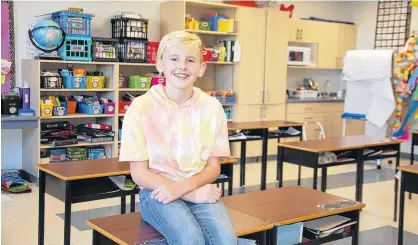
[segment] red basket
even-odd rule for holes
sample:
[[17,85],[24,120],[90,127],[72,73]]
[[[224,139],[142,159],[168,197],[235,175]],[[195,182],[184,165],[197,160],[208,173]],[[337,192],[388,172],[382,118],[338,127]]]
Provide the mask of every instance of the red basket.
[[149,63],[154,64],[156,63],[157,55],[159,44],[161,42],[149,42],[148,44],[148,48],[147,48]]
[[119,113],[126,113],[126,111],[127,111],[129,107],[132,102],[133,101],[119,101]]
[[224,3],[229,4],[241,6],[254,7],[255,7],[255,1],[248,0],[238,1],[228,1],[224,0]]
[[202,52],[203,57],[203,61],[210,61],[212,56],[212,52],[211,49],[207,49],[205,48]]

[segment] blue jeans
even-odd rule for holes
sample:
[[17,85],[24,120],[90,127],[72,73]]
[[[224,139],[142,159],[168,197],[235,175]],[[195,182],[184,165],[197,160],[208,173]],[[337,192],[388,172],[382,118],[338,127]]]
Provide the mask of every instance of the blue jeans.
[[145,243],[158,245],[162,244],[177,245],[237,245],[237,239],[226,208],[221,201],[211,204],[195,204],[179,199],[168,204],[164,204],[150,198],[152,191],[146,189],[142,189],[139,194],[140,204],[140,211],[143,219],[161,233],[165,238],[164,240]]

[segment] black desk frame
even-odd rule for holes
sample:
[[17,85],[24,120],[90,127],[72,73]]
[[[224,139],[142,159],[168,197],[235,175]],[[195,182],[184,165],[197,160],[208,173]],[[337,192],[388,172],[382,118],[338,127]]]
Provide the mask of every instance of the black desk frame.
[[[294,138],[299,137],[300,140],[302,140],[302,130],[303,126],[282,126],[280,127],[271,127],[273,128],[277,128],[280,130],[286,130],[291,127],[292,127],[301,132],[300,135],[293,136],[291,135],[273,135],[269,134],[269,128],[255,129],[239,129],[242,131],[250,132],[245,135],[258,136],[261,138],[237,139],[233,139],[228,141],[231,143],[241,142],[240,159],[240,187],[245,186],[245,175],[246,153],[246,143],[250,141],[257,141],[262,140],[262,151],[261,162],[262,164],[260,190],[266,190],[266,182],[267,168],[268,140],[277,138],[279,144],[281,138]],[[299,166],[299,184],[300,182],[300,173],[301,169]]]
[[[277,160],[277,178],[279,187],[283,187],[283,162],[285,162],[311,168],[314,170],[313,183],[313,189],[317,190],[318,169],[322,169],[321,184],[321,191],[326,193],[326,186],[327,168],[329,167],[357,163],[356,184],[356,201],[362,202],[364,167],[364,161],[391,158],[396,157],[396,167],[399,167],[400,155],[400,145],[399,143],[393,144],[378,146],[364,147],[366,148],[376,150],[383,150],[387,149],[396,150],[398,153],[391,155],[382,155],[367,157],[369,156],[363,156],[364,148],[359,148],[351,150],[355,153],[355,160],[351,161],[339,162],[320,164],[318,162],[319,153],[285,147],[279,146],[278,147],[279,154]],[[395,216],[396,218],[398,181],[395,177]],[[341,151],[332,151],[336,153]]]
[[[140,191],[137,189],[126,191],[121,190],[107,177],[103,177],[86,179],[65,181],[41,170],[39,170],[39,206],[38,229],[38,245],[44,245],[45,213],[45,193],[46,193],[64,202],[65,206],[64,219],[64,245],[70,245],[71,212],[71,204],[117,197],[121,197],[121,212],[122,214],[126,213],[126,196],[130,195],[130,211],[135,212],[135,195]],[[102,189],[102,191],[98,191],[97,189]]]
[[399,215],[398,236],[398,245],[403,245],[404,220],[405,198],[405,192],[413,193],[418,194],[418,174],[402,171],[401,180],[400,194]]

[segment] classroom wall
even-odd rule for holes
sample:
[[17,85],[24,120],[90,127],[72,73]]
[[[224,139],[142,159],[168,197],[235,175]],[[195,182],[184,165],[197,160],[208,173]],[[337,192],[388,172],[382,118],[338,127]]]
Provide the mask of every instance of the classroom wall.
[[[358,26],[357,47],[359,49],[374,49],[374,43],[375,33],[376,25],[375,27],[377,12],[377,1],[352,1],[348,2],[344,2],[342,6],[348,12],[353,13],[351,16],[351,21],[355,22]],[[386,128],[380,128],[375,126],[370,123],[366,123],[366,134],[371,135],[386,135]],[[418,8],[412,8],[411,19],[411,34],[413,30],[418,31]],[[404,142],[401,146],[401,152],[406,153],[410,153],[411,140]]]

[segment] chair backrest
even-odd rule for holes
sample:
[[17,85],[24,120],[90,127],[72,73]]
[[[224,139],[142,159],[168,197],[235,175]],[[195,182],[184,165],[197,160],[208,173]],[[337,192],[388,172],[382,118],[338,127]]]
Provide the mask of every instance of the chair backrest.
[[320,132],[318,138],[319,139],[325,139],[325,134],[324,129],[321,123],[317,122],[306,122],[303,127],[302,130],[302,134],[304,142],[305,141],[307,141],[306,128],[307,125],[311,124],[315,124],[320,128]]

